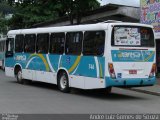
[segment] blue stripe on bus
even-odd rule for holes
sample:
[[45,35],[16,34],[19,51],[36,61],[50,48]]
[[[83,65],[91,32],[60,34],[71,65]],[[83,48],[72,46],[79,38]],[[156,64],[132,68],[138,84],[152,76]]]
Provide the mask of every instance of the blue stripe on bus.
[[[154,85],[156,82],[156,77],[148,78],[128,78],[124,79],[126,78],[120,79],[113,79],[109,77],[105,77],[106,87],[113,86],[139,86],[150,85]],[[141,82],[141,81],[143,81],[142,85]],[[125,81],[125,85],[124,83]]]
[[153,62],[154,60],[155,55],[155,51],[148,51],[132,50],[112,50],[111,53],[113,62]]
[[68,70],[69,74],[76,75],[84,76],[89,77],[100,78],[104,78],[104,74],[105,58],[103,57],[84,56],[65,55],[61,55],[43,54],[30,54],[20,53],[16,53],[13,58],[7,58],[6,61],[6,67],[14,67],[16,63],[20,64],[21,65],[23,69],[28,69],[42,71],[53,72],[57,72],[57,70],[61,67],[62,67]]

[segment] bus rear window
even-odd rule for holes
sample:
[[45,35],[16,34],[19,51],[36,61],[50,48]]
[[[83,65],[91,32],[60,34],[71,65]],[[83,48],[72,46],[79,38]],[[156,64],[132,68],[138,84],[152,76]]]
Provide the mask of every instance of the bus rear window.
[[124,46],[128,47],[126,46],[135,47],[154,47],[154,36],[152,28],[143,27],[127,26],[116,26],[113,28],[112,35],[112,46]]

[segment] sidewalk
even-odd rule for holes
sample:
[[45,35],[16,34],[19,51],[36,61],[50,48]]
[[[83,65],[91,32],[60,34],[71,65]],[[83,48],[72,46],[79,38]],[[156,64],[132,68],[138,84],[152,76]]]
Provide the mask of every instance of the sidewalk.
[[157,78],[157,84],[153,86],[143,87],[137,87],[129,89],[137,92],[142,92],[148,94],[157,95],[155,96],[160,96],[160,78]]

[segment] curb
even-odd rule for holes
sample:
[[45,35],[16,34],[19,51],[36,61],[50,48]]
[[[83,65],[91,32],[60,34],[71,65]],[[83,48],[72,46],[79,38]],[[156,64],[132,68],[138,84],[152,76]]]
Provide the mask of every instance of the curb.
[[139,89],[133,88],[125,88],[132,91],[134,91],[139,92],[152,95],[159,96],[160,96],[160,92],[156,92],[152,91]]

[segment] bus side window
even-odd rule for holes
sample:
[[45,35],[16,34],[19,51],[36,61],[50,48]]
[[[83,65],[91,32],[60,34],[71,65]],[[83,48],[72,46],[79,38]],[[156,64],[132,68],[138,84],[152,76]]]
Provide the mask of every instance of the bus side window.
[[37,42],[36,46],[37,44],[36,48],[36,52],[39,53],[44,53],[44,54],[48,53],[48,49],[49,45],[48,46],[49,42],[49,34],[47,33],[41,33],[43,34],[38,34],[37,37]]
[[102,56],[104,53],[105,37],[105,31],[86,31],[84,35],[83,50],[83,54],[86,55],[91,55]]
[[35,45],[36,35],[34,34],[26,34],[24,40],[25,38],[24,45],[24,52],[29,53],[34,53],[35,51]]
[[50,53],[53,54],[63,54],[64,52],[64,45],[65,37],[65,33],[52,33],[50,37]]
[[81,54],[82,49],[82,45],[83,33],[81,32],[69,32],[66,34],[66,38],[65,51],[66,54],[79,55]]
[[16,35],[15,40],[15,52],[23,52],[24,39],[24,35]]
[[5,56],[8,57],[13,57],[14,47],[14,38],[7,38],[6,43],[6,52]]
[[6,42],[6,51],[9,52],[13,52],[14,50],[14,38],[8,38]]

